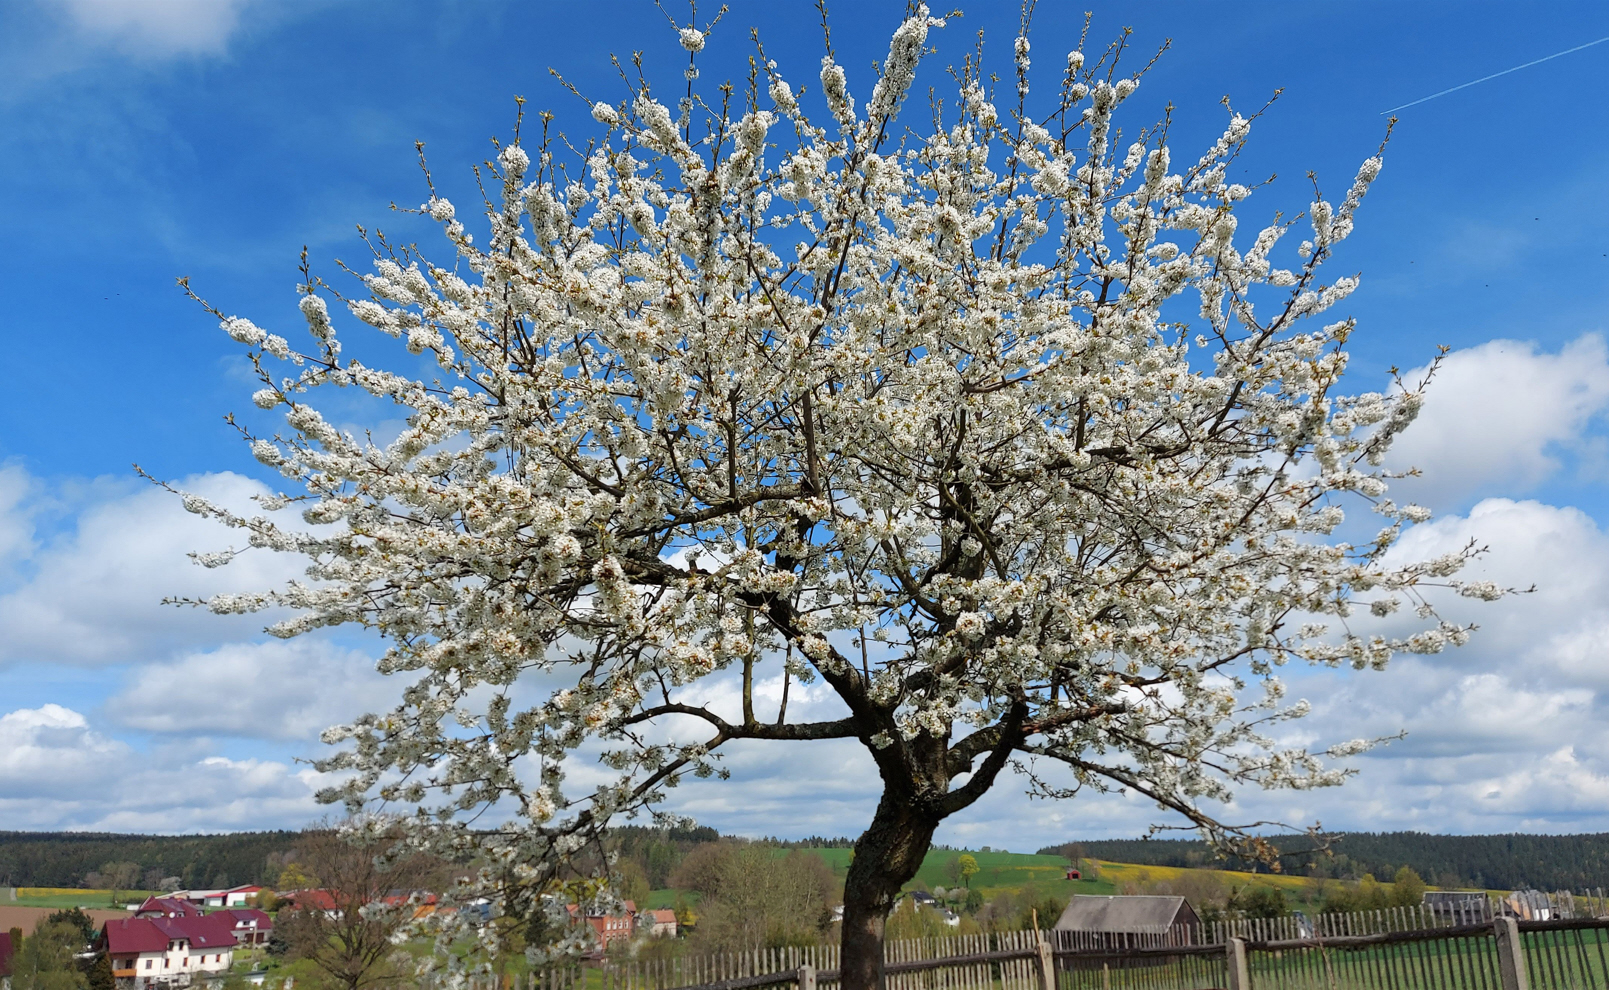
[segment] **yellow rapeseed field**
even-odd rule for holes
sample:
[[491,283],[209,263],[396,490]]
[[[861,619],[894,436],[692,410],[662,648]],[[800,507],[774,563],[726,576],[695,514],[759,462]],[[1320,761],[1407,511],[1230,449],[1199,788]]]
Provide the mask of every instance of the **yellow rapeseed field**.
[[1309,878],[1280,874],[1270,874],[1223,870],[1200,870],[1174,867],[1137,865],[1096,860],[1098,864],[1101,879],[1120,885],[1127,882],[1148,882],[1176,880],[1189,873],[1214,875],[1227,885],[1238,886],[1253,884],[1282,888],[1290,891],[1305,890],[1310,884]]
[[86,894],[100,894],[104,892],[77,888],[25,887],[16,888],[17,897],[24,898],[63,896]]

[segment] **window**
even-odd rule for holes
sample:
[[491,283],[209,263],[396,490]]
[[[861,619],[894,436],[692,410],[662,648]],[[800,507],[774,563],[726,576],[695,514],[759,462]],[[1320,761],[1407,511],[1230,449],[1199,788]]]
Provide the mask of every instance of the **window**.
[[145,969],[151,969],[153,965],[153,960],[147,959],[145,962]]

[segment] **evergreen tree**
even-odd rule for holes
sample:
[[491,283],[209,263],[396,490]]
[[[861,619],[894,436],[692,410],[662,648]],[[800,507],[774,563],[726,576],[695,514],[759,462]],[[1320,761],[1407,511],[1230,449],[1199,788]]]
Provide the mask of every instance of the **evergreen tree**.
[[88,990],[115,990],[115,981],[110,957],[104,951],[96,955],[88,971],[87,978],[87,984]]
[[13,958],[11,984],[12,990],[87,990],[86,977],[74,966],[74,956],[81,944],[79,930],[68,922],[47,922],[38,927],[33,935],[25,938]]

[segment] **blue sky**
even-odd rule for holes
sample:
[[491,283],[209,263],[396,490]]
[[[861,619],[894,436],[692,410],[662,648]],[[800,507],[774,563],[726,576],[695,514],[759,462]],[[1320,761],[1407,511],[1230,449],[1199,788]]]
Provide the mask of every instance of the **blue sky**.
[[[161,595],[278,578],[273,565],[223,578],[189,567],[182,554],[226,543],[133,476],[129,464],[236,499],[264,479],[221,415],[250,406],[239,351],[173,285],[181,275],[218,307],[270,326],[296,323],[293,292],[302,244],[320,272],[362,254],[355,223],[423,239],[428,232],[388,209],[426,198],[412,143],[423,140],[437,182],[460,203],[473,199],[471,167],[511,130],[516,93],[581,135],[592,123],[547,72],[552,66],[596,99],[623,95],[607,57],[640,49],[662,85],[677,85],[685,56],[652,3],[65,2],[0,4],[0,171],[6,191],[0,252],[9,299],[0,324],[7,386],[0,397],[0,821],[22,826],[184,830],[295,825],[316,816],[300,757],[317,753],[316,728],[391,690],[366,671],[359,639],[266,644],[255,624],[156,607]],[[1355,390],[1383,388],[1388,367],[1422,367],[1442,344],[1455,348],[1422,423],[1401,454],[1428,472],[1414,493],[1443,516],[1418,539],[1428,549],[1471,535],[1493,546],[1488,572],[1539,592],[1480,614],[1487,633],[1455,656],[1399,663],[1383,675],[1312,680],[1315,739],[1409,728],[1408,740],[1356,762],[1363,774],[1343,792],[1305,797],[1247,796],[1243,813],[1357,828],[1572,831],[1609,829],[1609,552],[1606,513],[1609,295],[1609,136],[1601,125],[1607,43],[1403,110],[1384,168],[1335,267],[1364,275],[1345,309],[1359,320],[1352,367]],[[1174,148],[1203,148],[1222,128],[1224,94],[1243,112],[1283,93],[1254,128],[1245,176],[1280,175],[1252,209],[1296,213],[1309,202],[1308,169],[1334,198],[1385,133],[1384,109],[1609,34],[1609,9],[1598,3],[1150,3],[1094,3],[1093,40],[1131,25],[1139,52],[1173,41],[1134,99],[1133,122],[1175,104]],[[686,797],[687,809],[714,826],[753,834],[856,833],[872,806],[853,753],[824,750],[819,758],[756,749],[733,757],[739,784]],[[1023,849],[1069,837],[1138,834],[1154,811],[1121,797],[1053,808],[1003,793],[950,827],[949,839]],[[813,78],[822,45],[810,4],[733,2],[701,60],[705,82],[743,75],[751,25],[791,79]],[[862,1],[833,11],[833,41],[861,94],[904,4]],[[962,59],[979,30],[998,59],[1015,31],[1016,4],[977,4],[935,37],[941,63]],[[1085,6],[1044,3],[1034,17],[1034,58],[1048,72],[1076,40]]]

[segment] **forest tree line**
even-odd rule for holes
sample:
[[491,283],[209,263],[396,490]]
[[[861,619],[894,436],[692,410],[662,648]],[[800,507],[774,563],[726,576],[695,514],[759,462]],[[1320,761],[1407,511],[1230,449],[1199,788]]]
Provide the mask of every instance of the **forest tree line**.
[[285,854],[297,843],[300,833],[289,831],[177,836],[66,832],[0,832],[0,886],[32,887],[158,889],[159,878],[178,877],[182,889],[224,888],[237,885],[274,883],[283,867]]
[[[156,878],[178,877],[181,888],[225,887],[242,884],[276,884],[299,832],[274,831],[207,835],[166,836],[93,833],[0,832],[0,886],[156,888]],[[1575,889],[1609,885],[1609,834],[1444,836],[1415,832],[1373,833],[1334,833],[1328,853],[1294,845],[1282,858],[1283,871],[1293,875],[1352,880],[1393,877],[1402,866],[1410,867],[1434,887]],[[1067,855],[1075,845],[1086,857],[1150,866],[1250,869],[1256,865],[1222,860],[1201,840],[1084,840],[1040,849],[1040,854]],[[694,847],[723,839],[713,828],[697,827],[669,830],[628,825],[612,832],[622,857],[638,865],[649,890],[669,887],[671,873]],[[756,840],[759,844],[789,849],[852,846],[852,840],[841,837],[814,837],[807,840]]]
[[[1344,832],[1328,834],[1329,849],[1316,851],[1310,839],[1294,837],[1280,858],[1283,873],[1329,879],[1360,880],[1367,876],[1392,878],[1402,867],[1409,867],[1431,885],[1444,888],[1578,890],[1588,887],[1609,886],[1609,833],[1566,835],[1505,834],[1461,836],[1408,832]],[[1067,855],[1076,849],[1091,858],[1149,866],[1268,871],[1264,865],[1220,858],[1201,840],[1138,839],[1081,840],[1038,850],[1042,854]]]

